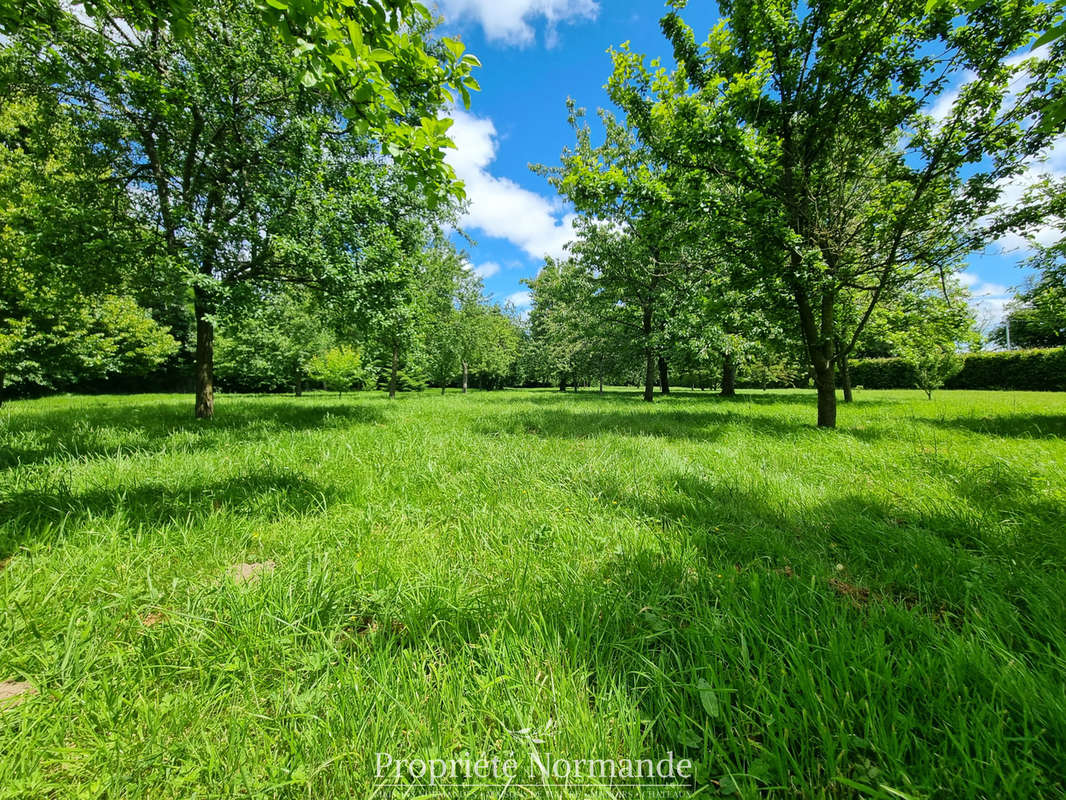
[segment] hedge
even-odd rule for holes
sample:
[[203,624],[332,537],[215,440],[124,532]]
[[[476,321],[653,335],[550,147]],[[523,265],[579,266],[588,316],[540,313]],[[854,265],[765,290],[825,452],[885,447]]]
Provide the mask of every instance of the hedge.
[[[946,389],[1066,391],[1066,348],[964,353],[962,370],[945,383]],[[899,358],[862,359],[849,362],[852,384],[869,389],[915,388],[916,384],[914,373],[908,364]]]

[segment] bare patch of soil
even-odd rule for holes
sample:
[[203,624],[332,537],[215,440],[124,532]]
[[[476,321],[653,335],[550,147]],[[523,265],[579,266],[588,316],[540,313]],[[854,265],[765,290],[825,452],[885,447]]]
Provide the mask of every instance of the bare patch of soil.
[[28,699],[31,696],[37,694],[37,690],[28,682],[16,681],[5,681],[0,683],[0,709],[5,709],[14,707]]
[[268,574],[274,571],[276,565],[274,561],[270,560],[265,562],[242,563],[230,567],[229,573],[235,582],[240,583],[245,583],[254,582],[260,579],[264,574]]

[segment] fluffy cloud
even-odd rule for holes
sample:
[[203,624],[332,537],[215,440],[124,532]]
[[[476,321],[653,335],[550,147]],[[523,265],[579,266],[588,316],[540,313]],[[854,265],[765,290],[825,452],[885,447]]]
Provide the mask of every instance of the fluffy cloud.
[[520,309],[530,307],[532,300],[532,294],[528,291],[519,291],[508,295],[505,299],[506,302],[511,304]]
[[512,44],[526,45],[534,41],[535,33],[531,21],[542,17],[547,23],[547,43],[551,46],[555,40],[555,29],[558,24],[577,19],[594,19],[599,9],[597,0],[439,0],[439,8],[447,20],[474,20],[482,26],[487,39]]
[[498,263],[489,261],[473,268],[473,273],[483,279],[490,278],[499,272],[501,268]]
[[[1047,176],[1058,182],[1066,178],[1066,138],[1059,138],[1041,158],[1031,160],[1021,173],[1000,183],[1001,194],[999,203],[1004,208],[1015,208],[1030,189]],[[967,71],[961,75],[959,84],[955,89],[945,92],[937,101],[929,112],[938,123],[946,119],[964,86],[975,79],[974,73]],[[1016,233],[1008,233],[995,244],[1003,254],[1024,253],[1032,247],[1031,239]],[[1060,231],[1052,220],[1027,232],[1030,238],[1042,246],[1052,244],[1060,238]],[[1030,81],[1030,74],[1023,69],[1012,79],[1005,105],[1009,106]],[[1017,67],[1032,58],[1046,58],[1049,46],[1045,45],[1035,50],[1021,53],[1004,60],[1008,66]]]
[[492,175],[488,169],[495,158],[497,149],[497,132],[491,120],[477,117],[459,109],[452,109],[450,114],[456,122],[449,132],[456,145],[456,149],[447,151],[446,159],[466,185],[469,207],[460,224],[465,228],[478,230],[487,236],[508,240],[535,259],[541,259],[546,255],[561,256],[565,245],[573,238],[572,223],[576,215],[563,212],[559,204],[521,186],[513,180]]
[[970,304],[974,309],[979,330],[987,332],[1001,323],[1005,315],[1004,310],[1006,305],[1012,298],[1011,290],[1006,286],[985,281],[976,274],[971,272],[963,272],[958,275],[961,284],[970,290],[971,294]]

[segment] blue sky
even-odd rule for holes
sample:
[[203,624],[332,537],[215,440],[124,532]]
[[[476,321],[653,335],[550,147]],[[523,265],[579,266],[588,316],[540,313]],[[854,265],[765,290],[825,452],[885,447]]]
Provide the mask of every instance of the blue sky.
[[[483,91],[475,94],[470,112],[456,111],[452,136],[458,147],[447,156],[467,186],[471,206],[462,226],[477,244],[461,243],[492,296],[523,306],[529,299],[520,281],[536,274],[546,254],[559,254],[570,235],[571,211],[544,180],[529,170],[529,163],[557,164],[562,149],[574,141],[565,115],[568,96],[590,111],[609,104],[603,86],[612,68],[606,50],[628,40],[636,51],[669,60],[670,49],[657,24],[666,6],[659,0],[506,0],[437,0],[447,34],[458,34],[484,65],[477,75]],[[1023,282],[1025,274],[1018,266],[1025,253],[1025,243],[1015,237],[972,256],[963,278],[978,299],[980,320],[990,327],[998,318],[1010,288]],[[693,3],[683,14],[701,38],[718,19],[713,3]],[[1066,173],[1066,147],[1059,147],[1044,168]],[[1027,178],[1007,192],[1019,193]]]

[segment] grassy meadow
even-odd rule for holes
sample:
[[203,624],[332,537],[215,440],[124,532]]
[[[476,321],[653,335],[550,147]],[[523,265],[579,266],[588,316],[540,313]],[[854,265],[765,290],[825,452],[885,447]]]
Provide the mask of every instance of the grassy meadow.
[[[33,686],[0,709],[0,798],[833,797],[919,798],[1062,797],[1066,786],[1066,394],[859,392],[833,431],[815,429],[811,392],[748,392],[733,400],[682,390],[649,406],[633,390],[566,394],[545,390],[490,393],[279,397],[220,396],[214,421],[195,421],[188,396],[62,397],[8,403],[0,411],[0,680]],[[377,778],[375,754],[428,759],[470,754],[567,759],[660,758],[670,751],[695,761],[695,778],[684,787],[628,787],[582,778],[496,788]]]

